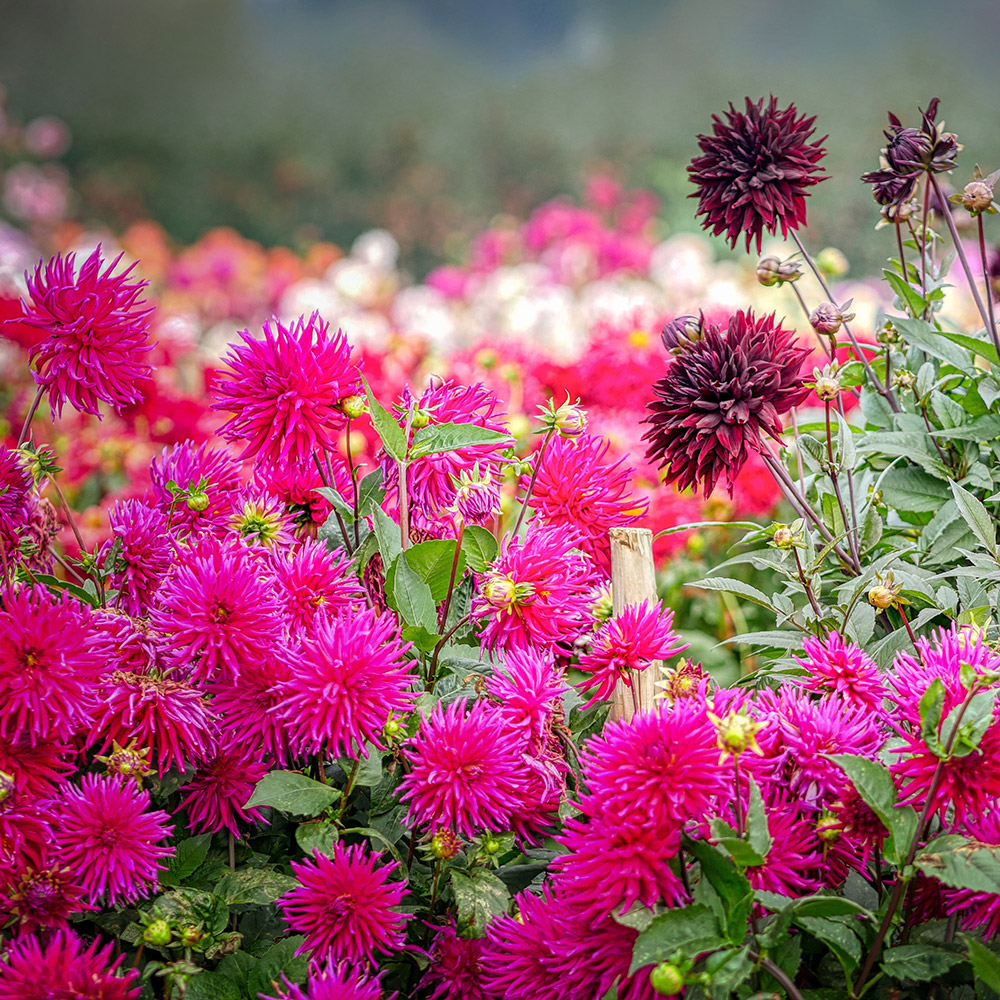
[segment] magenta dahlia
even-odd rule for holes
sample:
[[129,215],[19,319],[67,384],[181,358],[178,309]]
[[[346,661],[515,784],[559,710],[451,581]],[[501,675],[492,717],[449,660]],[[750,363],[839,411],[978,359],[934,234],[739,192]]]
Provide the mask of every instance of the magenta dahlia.
[[33,933],[37,930],[68,926],[68,919],[71,914],[95,909],[83,900],[85,888],[77,883],[74,874],[65,867],[47,861],[43,866],[26,865],[7,873],[0,880],[0,918],[13,919],[21,933]]
[[100,639],[87,611],[79,601],[64,594],[56,596],[40,585],[4,591],[0,611],[0,737],[10,740],[26,739],[30,744],[51,739],[69,739],[90,722],[96,706],[97,684],[105,668]]
[[592,675],[578,685],[584,693],[595,689],[586,707],[597,701],[611,697],[619,680],[629,688],[632,684],[631,672],[646,670],[654,660],[663,660],[685,650],[688,644],[680,642],[679,637],[673,629],[673,612],[656,602],[648,600],[641,603],[629,605],[596,632],[589,652],[580,657],[579,668]]
[[[603,438],[584,435],[574,438],[554,437],[549,444],[540,463],[529,503],[548,524],[574,526],[581,534],[581,549],[589,555],[603,572],[610,573],[610,551],[609,528],[617,526],[626,526],[640,520],[647,513],[649,501],[633,493],[634,470],[623,458],[611,463],[606,457],[611,443]],[[522,478],[522,488],[526,489],[529,477]]]
[[179,671],[199,681],[237,679],[244,665],[260,660],[283,632],[284,618],[274,592],[273,582],[262,573],[260,564],[246,547],[234,542],[224,544],[206,537],[180,561],[176,563],[159,590],[150,616],[151,624],[162,636],[161,647],[165,660]]
[[276,554],[271,564],[278,587],[277,595],[293,629],[302,629],[312,625],[319,615],[358,610],[365,605],[364,591],[353,571],[353,562],[338,550],[332,551],[320,542],[305,540],[303,544],[289,553]]
[[291,678],[291,665],[285,656],[268,655],[258,663],[248,665],[241,673],[238,683],[218,683],[209,686],[213,695],[212,710],[221,716],[221,724],[224,731],[219,740],[224,744],[232,741],[263,749],[266,754],[279,761],[290,759],[287,725],[278,710],[283,700],[283,685]]
[[804,817],[795,804],[780,797],[765,802],[769,832],[773,842],[762,864],[748,866],[744,872],[753,887],[790,896],[801,896],[817,890],[822,886],[822,853],[815,832],[815,821]]
[[31,277],[26,274],[30,304],[22,300],[23,324],[42,330],[48,335],[31,349],[29,359],[35,365],[34,378],[37,384],[47,390],[53,413],[60,414],[66,400],[78,410],[101,417],[99,402],[107,403],[117,412],[144,399],[139,385],[150,378],[152,367],[142,361],[142,355],[153,348],[148,342],[149,317],[153,310],[137,297],[148,282],[128,282],[127,278],[136,264],[113,276],[123,253],[103,270],[100,244],[76,272],[75,254],[57,255],[44,264],[40,261]]
[[725,333],[716,325],[706,325],[703,338],[687,347],[682,357],[668,360],[665,374],[654,385],[655,400],[648,405],[647,457],[666,469],[665,482],[709,494],[723,474],[732,496],[735,478],[751,453],[763,450],[762,434],[778,437],[783,429],[779,416],[804,400],[809,393],[799,372],[809,350],[794,346],[793,333],[780,328],[773,315],[756,319],[751,311],[738,311],[731,319]]
[[439,702],[430,715],[423,718],[419,729],[403,753],[411,766],[400,786],[400,801],[409,803],[408,823],[412,826],[452,829],[470,839],[485,830],[508,830],[512,810],[518,807],[521,754],[519,734],[507,724],[503,717],[483,700],[475,701],[469,710],[465,700],[456,700],[445,708]]
[[259,492],[256,487],[250,487],[231,495],[231,508],[227,520],[227,528],[246,545],[276,552],[288,551],[294,543],[294,517],[287,511],[283,502],[277,497]]
[[165,869],[160,861],[174,853],[174,849],[157,843],[169,837],[172,831],[167,814],[160,810],[150,810],[150,795],[132,783],[123,783],[118,778],[84,774],[80,786],[66,785],[61,789],[59,822],[55,835],[59,858],[86,890],[90,901],[96,904],[106,902],[111,906],[134,902],[149,895],[156,887],[159,873]]
[[20,452],[0,444],[0,525],[7,524],[19,526],[27,519],[29,512],[28,506],[33,484],[31,476]]
[[430,950],[431,960],[421,983],[433,992],[428,993],[428,1000],[490,1000],[495,995],[487,991],[483,982],[480,964],[483,952],[484,940],[479,938],[463,938],[458,936],[453,918],[448,924],[436,928],[433,943]]
[[239,839],[243,828],[265,822],[257,809],[245,809],[244,805],[250,798],[256,785],[271,769],[260,760],[260,752],[240,742],[228,749],[219,748],[205,760],[201,761],[191,781],[181,787],[179,791],[188,793],[175,812],[185,808],[190,827],[202,833],[215,833],[225,829]]
[[336,452],[336,436],[348,420],[338,405],[343,398],[364,393],[359,366],[351,362],[351,347],[341,330],[330,336],[329,325],[314,312],[307,320],[302,316],[288,328],[276,319],[263,323],[263,339],[251,337],[248,330],[240,333],[243,344],[233,344],[223,360],[230,370],[223,370],[212,388],[213,408],[234,414],[219,432],[228,440],[248,442],[240,458],[254,458],[260,465],[281,467],[310,464],[316,451]]
[[115,605],[130,615],[140,616],[148,613],[150,602],[171,566],[172,550],[167,527],[167,516],[161,509],[138,500],[116,501],[109,515],[112,538],[102,547],[101,555],[106,556],[116,544],[117,554],[109,585],[120,592]]
[[[159,459],[154,458],[150,465],[150,477],[159,505],[167,514],[170,527],[195,536],[220,532],[231,508],[231,495],[241,487],[239,464],[232,455],[223,449],[187,440],[165,449]],[[186,494],[183,499],[178,499],[177,489]]]
[[66,744],[53,740],[37,740],[33,742],[26,737],[12,740],[0,736],[0,772],[13,776],[19,788],[30,798],[44,798],[52,794],[54,788],[63,782],[75,769],[68,759],[72,753]]
[[568,526],[542,526],[532,523],[523,539],[508,534],[502,541],[499,555],[479,583],[479,594],[473,599],[472,612],[474,618],[485,619],[482,635],[484,644],[491,649],[536,646],[549,648],[559,642],[572,640],[586,630],[596,573],[589,558],[580,551],[581,537]]
[[324,963],[311,963],[308,979],[304,988],[285,979],[285,988],[276,996],[260,994],[260,1000],[393,1000],[389,997],[384,997],[378,977],[373,977],[345,962],[335,962],[331,957]]
[[521,733],[529,747],[536,747],[545,736],[549,723],[556,711],[561,709],[561,696],[566,687],[561,669],[555,665],[552,654],[532,648],[515,648],[506,652],[502,666],[497,664],[486,688],[490,694],[501,700],[502,704],[499,710],[511,727]]
[[100,947],[96,940],[88,946],[71,930],[58,930],[44,940],[30,934],[20,937],[9,945],[6,956],[0,963],[0,1000],[60,1000],[67,997],[76,1000],[137,1000],[140,994],[139,971],[131,968],[122,975],[117,975],[124,956],[112,957],[113,943]]
[[366,609],[319,620],[312,631],[301,633],[298,648],[291,654],[291,672],[282,686],[283,699],[276,711],[287,727],[289,744],[298,754],[323,752],[330,756],[367,756],[366,741],[381,747],[381,734],[390,713],[408,712],[416,695],[411,689],[414,680],[406,654],[411,644],[402,642],[395,616]]
[[880,714],[886,693],[880,670],[874,662],[859,646],[844,639],[836,631],[832,631],[823,640],[809,635],[802,641],[806,658],[794,657],[809,674],[800,681],[810,690],[838,697],[856,707]]
[[799,116],[794,103],[779,111],[777,101],[772,95],[765,108],[763,97],[755,103],[745,98],[745,113],[730,105],[725,122],[713,114],[713,134],[697,136],[702,154],[694,158],[688,168],[689,177],[698,190],[690,196],[699,198],[698,215],[706,216],[702,225],[716,236],[723,234],[734,249],[741,235],[745,236],[747,252],[755,239],[759,254],[764,230],[773,235],[780,229],[783,237],[806,222],[805,199],[809,188],[825,179],[818,164],[825,154],[823,140],[808,142],[814,131],[814,117]]
[[403,947],[405,921],[409,918],[397,910],[407,891],[403,882],[389,882],[389,876],[400,866],[395,862],[377,867],[378,855],[370,855],[365,845],[346,846],[338,841],[329,857],[315,849],[313,859],[290,864],[301,885],[278,899],[278,905],[290,927],[306,937],[300,953],[310,949],[315,958],[361,963],[373,960],[376,954],[389,954]]

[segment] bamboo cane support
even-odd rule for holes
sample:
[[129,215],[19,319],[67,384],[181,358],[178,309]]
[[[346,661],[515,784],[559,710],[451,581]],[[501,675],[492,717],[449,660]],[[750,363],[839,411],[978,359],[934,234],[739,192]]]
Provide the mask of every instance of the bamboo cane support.
[[[648,528],[612,527],[610,533],[613,612],[617,616],[629,605],[649,599],[658,600],[652,546],[652,533]],[[642,672],[630,671],[640,711],[652,709],[655,703],[656,686],[660,665],[655,662]],[[615,688],[609,719],[614,720],[630,720],[635,710],[633,692],[620,681]]]

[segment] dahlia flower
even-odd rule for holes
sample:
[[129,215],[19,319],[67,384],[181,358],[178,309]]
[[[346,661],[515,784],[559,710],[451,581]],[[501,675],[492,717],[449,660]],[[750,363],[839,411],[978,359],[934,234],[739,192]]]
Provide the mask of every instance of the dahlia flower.
[[6,878],[0,878],[0,917],[14,920],[20,933],[33,933],[40,929],[67,927],[70,914],[95,909],[83,901],[85,891],[68,869],[48,861],[42,866],[26,865],[6,874]]
[[161,586],[150,615],[151,624],[163,636],[161,648],[166,661],[200,681],[213,679],[236,680],[245,664],[259,660],[282,633],[284,621],[271,581],[263,577],[259,563],[246,548],[236,543],[221,544],[212,538],[205,538],[176,565]]
[[499,710],[510,727],[521,732],[528,746],[535,746],[544,737],[548,723],[555,712],[561,708],[561,696],[566,687],[561,671],[554,663],[552,655],[532,648],[521,649],[515,648],[506,652],[502,666],[498,664],[487,684],[488,692],[503,702]]
[[96,687],[104,668],[99,638],[87,611],[79,601],[64,594],[54,595],[40,585],[6,591],[0,611],[0,705],[0,737],[9,740],[27,739],[29,743],[54,739],[69,739],[91,720],[96,704]]
[[189,763],[206,755],[212,745],[214,721],[203,692],[189,684],[153,674],[114,671],[100,687],[102,702],[88,738],[88,744],[99,745],[98,752],[103,754],[115,741],[123,747],[134,739],[140,747],[152,749],[160,775],[172,767],[183,773]]
[[35,365],[34,380],[47,391],[53,413],[59,415],[66,400],[78,410],[101,417],[99,405],[103,400],[119,413],[128,406],[142,401],[141,382],[148,380],[153,369],[140,358],[153,347],[147,341],[151,311],[138,296],[147,283],[127,281],[135,263],[120,274],[111,276],[124,255],[120,255],[103,270],[100,244],[76,272],[75,254],[57,254],[44,265],[40,261],[31,277],[26,274],[30,304],[22,300],[23,324],[43,330],[48,336],[30,349],[29,360]]
[[368,608],[318,620],[313,630],[300,634],[300,648],[291,657],[291,672],[281,688],[283,699],[276,711],[287,727],[289,745],[299,754],[323,752],[331,756],[367,756],[366,740],[381,748],[381,733],[390,712],[408,712],[416,695],[410,690],[414,679],[405,655],[411,644],[401,642],[398,625],[392,614],[381,615]]
[[0,526],[8,525],[14,528],[18,527],[27,519],[29,512],[29,499],[33,485],[32,478],[19,452],[0,443]]
[[278,586],[277,595],[292,628],[296,630],[310,627],[321,613],[331,614],[358,610],[365,605],[364,592],[353,571],[353,562],[339,551],[331,551],[323,543],[307,540],[289,553],[276,554],[271,565]]
[[219,432],[228,440],[248,442],[240,458],[254,458],[260,465],[282,467],[309,464],[318,450],[336,452],[336,435],[346,424],[347,418],[337,406],[343,398],[364,393],[359,366],[351,362],[351,347],[341,330],[330,336],[329,325],[314,312],[307,321],[303,316],[288,328],[276,319],[263,323],[263,340],[251,337],[248,330],[240,333],[243,344],[233,344],[223,360],[230,370],[223,370],[211,390],[213,408],[234,414]]
[[779,798],[772,801],[765,801],[769,832],[773,841],[763,864],[747,866],[744,873],[753,887],[788,896],[801,896],[817,890],[822,884],[822,857],[812,821],[803,817],[795,804]]
[[[241,488],[239,463],[225,450],[187,440],[165,449],[159,459],[154,458],[150,465],[150,479],[161,509],[167,512],[170,526],[193,536],[220,532],[230,508],[232,494]],[[191,495],[185,499],[178,499],[169,487],[170,483]]]
[[482,633],[483,642],[489,649],[537,646],[549,648],[561,641],[572,640],[584,630],[590,604],[590,592],[596,578],[590,559],[579,551],[581,537],[567,526],[540,526],[532,523],[523,539],[508,534],[502,541],[499,555],[481,581],[479,594],[473,600],[472,617],[486,620]]
[[287,512],[280,498],[260,493],[253,486],[231,495],[231,507],[227,522],[227,528],[247,545],[276,552],[289,550],[294,542],[294,518]]
[[[610,573],[610,551],[609,528],[617,526],[626,526],[642,519],[648,509],[648,501],[631,493],[635,470],[622,459],[612,462],[605,460],[611,443],[605,439],[588,435],[572,438],[557,436],[551,439],[539,465],[530,501],[531,507],[540,514],[546,524],[574,526],[581,534],[581,549],[589,555],[603,572]],[[523,489],[527,488],[529,477],[525,476],[521,484]]]
[[291,665],[284,656],[267,655],[260,662],[248,665],[241,673],[238,683],[219,683],[208,686],[212,694],[212,710],[221,716],[223,732],[218,739],[225,746],[231,741],[261,748],[275,760],[282,761],[290,759],[287,726],[277,709],[283,700],[283,684],[291,678]]
[[430,950],[431,960],[421,983],[433,992],[428,993],[428,1000],[491,1000],[494,994],[487,991],[482,979],[480,965],[485,941],[478,938],[462,938],[457,935],[455,922],[452,918],[448,924],[436,928],[433,943]]
[[646,457],[667,468],[665,483],[676,483],[678,489],[701,487],[706,497],[724,473],[731,497],[735,478],[751,453],[763,450],[762,434],[778,437],[783,429],[779,416],[804,400],[810,391],[804,384],[799,371],[809,349],[794,347],[793,334],[777,325],[773,315],[757,319],[752,312],[738,311],[731,319],[725,333],[716,325],[706,325],[703,338],[686,349],[683,357],[668,361],[665,375],[654,384],[656,400],[649,404],[650,415],[644,421],[651,426],[642,439],[649,442]]
[[71,755],[69,746],[55,740],[37,740],[33,742],[26,737],[11,740],[0,736],[0,773],[12,775],[20,791],[30,798],[45,798],[52,794],[54,788],[66,780],[67,776],[75,771],[75,767],[66,759]]
[[777,101],[772,95],[765,108],[763,97],[755,103],[745,98],[746,112],[738,111],[731,103],[724,122],[713,114],[713,135],[698,135],[698,141],[702,154],[694,158],[688,168],[689,177],[699,190],[690,196],[699,198],[697,215],[704,215],[703,227],[717,236],[723,233],[734,250],[741,235],[745,235],[747,252],[755,239],[759,254],[764,230],[773,235],[780,229],[783,238],[806,222],[805,198],[810,194],[807,189],[825,179],[823,168],[816,166],[825,154],[821,139],[814,144],[808,141],[813,132],[814,117],[799,116],[795,104],[779,111]]
[[175,812],[186,809],[190,828],[202,833],[214,833],[226,829],[238,839],[241,835],[240,823],[245,826],[265,822],[257,809],[244,809],[244,805],[250,798],[256,785],[271,769],[260,760],[259,751],[237,742],[231,749],[218,748],[210,757],[200,762],[192,780],[178,790],[188,793]]
[[160,861],[173,854],[174,848],[156,844],[172,834],[168,815],[160,810],[149,810],[150,795],[131,783],[125,784],[116,778],[85,774],[79,787],[68,784],[61,789],[59,823],[55,831],[55,841],[59,859],[86,890],[89,900],[96,904],[106,902],[111,906],[135,902],[147,896],[155,889],[159,872],[165,870]]
[[352,968],[348,963],[335,963],[331,957],[324,963],[311,963],[308,980],[304,988],[285,979],[285,989],[277,996],[260,994],[260,1000],[384,1000],[378,977],[373,978],[356,968]]
[[396,910],[407,891],[403,883],[390,883],[387,878],[400,866],[395,861],[377,868],[378,855],[369,855],[365,845],[346,846],[338,841],[329,857],[315,849],[313,860],[290,863],[300,885],[276,901],[290,927],[306,937],[299,954],[310,949],[317,959],[345,960],[358,963],[372,961],[377,953],[388,954],[403,947],[405,921],[410,918]]
[[886,692],[879,669],[872,659],[858,646],[842,638],[836,631],[831,631],[823,640],[809,635],[803,641],[805,659],[795,656],[796,660],[809,674],[800,681],[810,690],[838,697],[855,707],[877,713],[881,711]]
[[170,568],[172,557],[172,548],[168,534],[166,514],[160,509],[138,500],[116,501],[109,515],[109,520],[113,538],[102,547],[101,555],[106,556],[117,542],[118,549],[110,582],[111,587],[120,592],[115,605],[130,615],[139,616],[147,614],[151,600]]
[[590,652],[580,657],[579,668],[592,675],[578,685],[585,692],[596,689],[586,707],[599,700],[611,697],[619,680],[628,687],[632,686],[631,671],[643,671],[655,660],[663,660],[686,649],[688,644],[680,644],[678,635],[673,631],[673,612],[648,599],[642,603],[629,605],[618,615],[601,627],[594,636]]
[[445,708],[438,702],[431,715],[423,717],[419,730],[402,753],[412,766],[400,785],[400,802],[409,802],[408,824],[412,826],[450,828],[471,839],[483,830],[507,830],[511,812],[518,805],[521,754],[519,734],[508,726],[504,719],[482,700],[475,701],[468,711],[465,700],[456,700]]
[[132,618],[127,614],[111,608],[97,608],[92,612],[91,619],[100,636],[103,649],[109,657],[109,667],[128,672],[146,672],[155,659],[155,637],[151,633],[145,618]]
[[137,1000],[140,994],[139,973],[137,969],[129,969],[121,977],[117,973],[125,955],[112,959],[113,942],[101,947],[96,940],[87,947],[73,931],[60,929],[43,941],[32,935],[25,935],[10,943],[5,957],[0,963],[0,1000],[52,1000],[64,997],[76,1000]]

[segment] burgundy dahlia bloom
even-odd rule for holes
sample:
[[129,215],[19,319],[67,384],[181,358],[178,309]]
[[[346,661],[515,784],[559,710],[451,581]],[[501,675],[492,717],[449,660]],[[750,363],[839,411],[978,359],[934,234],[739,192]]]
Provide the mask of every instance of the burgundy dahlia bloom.
[[149,810],[150,795],[132,783],[123,783],[116,778],[85,774],[79,786],[67,785],[61,790],[59,820],[55,833],[58,857],[86,890],[90,901],[96,904],[106,902],[112,906],[134,902],[149,895],[155,889],[159,872],[163,871],[162,859],[173,854],[175,849],[157,844],[172,834],[168,815],[160,810]]
[[495,995],[485,989],[480,966],[483,951],[484,941],[478,938],[463,938],[458,936],[454,919],[446,925],[437,928],[430,952],[431,960],[421,983],[433,991],[428,994],[428,1000],[490,1000]]
[[42,330],[49,335],[32,348],[28,359],[35,364],[34,380],[48,391],[52,412],[59,415],[66,400],[78,410],[101,417],[99,402],[106,402],[118,413],[128,406],[143,401],[139,386],[150,377],[153,368],[141,360],[141,355],[153,348],[148,342],[149,317],[153,310],[137,297],[148,282],[128,282],[134,264],[120,274],[112,276],[123,253],[105,268],[99,245],[76,272],[75,254],[57,255],[43,265],[40,261],[31,277],[26,275],[30,304],[22,300],[23,324]]
[[301,884],[277,900],[289,927],[305,935],[305,941],[299,953],[310,950],[318,961],[328,957],[334,961],[345,960],[358,963],[371,961],[377,953],[388,954],[403,947],[405,921],[409,918],[396,910],[407,891],[403,882],[388,882],[389,877],[399,866],[396,861],[376,868],[379,856],[369,854],[366,846],[360,844],[346,847],[339,841],[330,856],[314,851],[313,859],[291,863],[292,870]]
[[181,787],[179,791],[188,793],[176,811],[186,809],[191,828],[202,833],[215,833],[225,829],[238,838],[242,835],[240,825],[247,826],[264,822],[258,809],[244,809],[244,805],[250,798],[257,783],[270,771],[260,759],[260,751],[241,743],[236,743],[229,749],[220,748],[206,760],[201,762],[191,781]]
[[348,757],[367,756],[366,741],[381,747],[381,734],[390,713],[408,712],[416,695],[411,689],[413,678],[405,655],[411,644],[402,642],[395,616],[366,609],[319,620],[312,631],[301,634],[300,647],[291,654],[291,673],[282,686],[283,700],[276,710],[287,728],[289,746],[298,754],[315,753]]
[[409,801],[408,823],[412,826],[449,828],[471,839],[484,830],[502,831],[509,828],[511,814],[518,806],[520,797],[521,737],[494,708],[482,700],[474,702],[469,712],[465,700],[456,700],[446,708],[439,703],[430,715],[423,718],[419,730],[403,753],[412,766],[400,785],[400,802]]
[[88,946],[71,930],[58,930],[44,941],[32,935],[22,936],[9,945],[6,956],[0,963],[0,1000],[55,1000],[60,997],[76,1000],[137,1000],[140,994],[139,973],[137,969],[129,969],[120,977],[118,971],[124,956],[112,959],[113,943],[100,947],[96,940]]
[[231,345],[229,354],[222,359],[229,368],[212,387],[213,408],[235,414],[219,432],[229,441],[246,440],[247,444],[240,458],[253,457],[260,465],[282,467],[309,463],[317,450],[336,452],[336,433],[346,425],[347,418],[337,406],[343,398],[364,393],[359,366],[351,362],[351,347],[342,331],[329,335],[329,325],[314,312],[307,321],[304,316],[288,327],[276,320],[263,323],[263,339],[252,338],[247,330],[239,333],[244,343]]
[[703,338],[686,349],[682,358],[669,359],[665,374],[653,386],[657,399],[648,405],[647,457],[666,467],[665,482],[709,494],[723,474],[732,496],[735,480],[750,453],[763,451],[762,433],[777,437],[783,429],[779,416],[806,399],[810,391],[804,384],[799,370],[810,351],[796,346],[793,333],[780,328],[772,315],[756,319],[751,311],[737,311],[724,333],[718,325],[706,325]]
[[41,928],[67,927],[70,914],[95,909],[82,900],[86,890],[77,883],[73,873],[64,867],[47,862],[43,867],[28,865],[9,873],[5,879],[0,878],[0,918],[13,918],[20,932],[32,933]]
[[799,116],[795,104],[779,111],[776,99],[772,95],[765,108],[763,97],[755,103],[746,97],[746,111],[738,111],[731,103],[725,122],[713,114],[713,134],[697,136],[702,154],[694,158],[688,168],[689,178],[699,189],[690,196],[699,198],[698,215],[704,215],[703,228],[710,229],[715,236],[725,233],[727,240],[734,249],[741,235],[745,235],[747,251],[755,239],[760,253],[763,230],[775,235],[780,228],[783,237],[806,222],[805,200],[809,187],[825,179],[822,168],[816,165],[825,154],[822,139],[812,144],[814,117]]

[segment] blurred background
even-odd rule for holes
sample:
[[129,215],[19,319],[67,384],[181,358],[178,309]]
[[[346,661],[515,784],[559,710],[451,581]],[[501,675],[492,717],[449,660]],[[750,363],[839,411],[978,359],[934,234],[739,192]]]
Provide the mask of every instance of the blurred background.
[[[828,180],[810,199],[811,243],[836,245],[849,254],[856,274],[874,270],[891,251],[889,240],[868,238],[878,216],[859,173],[875,168],[888,108],[914,124],[919,106],[939,95],[946,124],[966,141],[959,187],[978,161],[987,172],[1000,165],[996,102],[1000,71],[993,49],[1000,25],[1000,5],[993,0],[831,0],[820,5],[774,0],[160,0],[0,0],[0,82],[6,90],[8,112],[23,123],[51,115],[66,123],[73,137],[47,166],[50,198],[62,190],[69,216],[86,225],[98,221],[119,231],[140,218],[155,218],[177,242],[192,242],[221,224],[268,245],[301,246],[321,238],[344,246],[372,225],[386,227],[401,244],[401,262],[417,280],[437,265],[460,257],[470,237],[504,214],[520,217],[556,194],[580,195],[588,177],[603,173],[660,195],[660,236],[696,229],[684,168],[715,111],[769,92],[817,117],[817,135],[829,133]],[[44,177],[8,176],[15,163],[7,156],[6,214],[24,212]],[[60,143],[52,131],[39,142]]]

